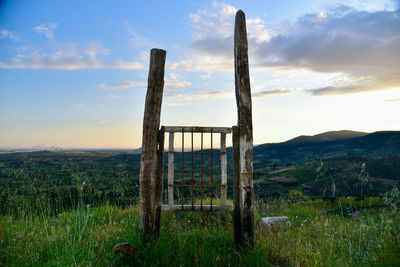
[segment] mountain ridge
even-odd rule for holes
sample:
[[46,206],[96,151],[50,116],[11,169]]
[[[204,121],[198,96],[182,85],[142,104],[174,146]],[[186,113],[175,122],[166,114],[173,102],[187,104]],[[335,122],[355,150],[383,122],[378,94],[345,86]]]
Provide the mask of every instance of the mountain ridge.
[[363,135],[360,131],[354,135],[362,135],[357,137],[343,138],[343,134],[336,139],[331,138],[328,140],[320,140],[325,133],[318,134],[316,138],[297,138],[294,142],[290,140],[282,143],[268,143],[259,145],[254,147],[254,164],[258,166],[274,163],[277,164],[287,164],[304,162],[310,159],[323,158],[346,155],[373,156],[400,155],[400,131],[378,131]]
[[301,135],[287,141],[280,143],[297,143],[312,142],[329,141],[333,140],[346,139],[359,137],[364,136],[369,134],[370,133],[356,131],[346,130],[340,130],[338,131],[329,131],[314,135]]

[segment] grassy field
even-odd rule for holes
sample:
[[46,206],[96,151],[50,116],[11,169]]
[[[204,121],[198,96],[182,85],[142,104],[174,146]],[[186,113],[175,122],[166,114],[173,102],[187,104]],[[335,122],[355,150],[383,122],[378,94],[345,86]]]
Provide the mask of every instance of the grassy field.
[[[349,156],[313,161],[301,165],[269,166],[255,169],[254,189],[256,198],[255,215],[255,246],[253,250],[237,250],[234,245],[232,212],[221,213],[163,212],[160,240],[142,244],[138,227],[138,207],[139,163],[137,155],[117,152],[89,153],[34,152],[0,155],[0,266],[110,266],[123,266],[119,257],[113,254],[112,249],[116,243],[128,242],[137,249],[132,265],[143,266],[400,266],[400,226],[399,157],[367,158]],[[261,216],[288,216],[292,225],[266,229],[259,224]],[[232,198],[232,192],[228,190],[228,197]]]
[[[106,266],[114,262],[117,267],[120,259],[112,253],[113,245],[122,242],[130,242],[137,250],[134,260],[136,265],[145,266],[306,266],[400,266],[400,214],[398,208],[396,192],[384,200],[390,205],[385,208],[376,208],[383,200],[379,198],[371,198],[358,201],[353,198],[344,198],[331,202],[320,200],[310,200],[294,202],[289,200],[256,201],[256,223],[255,248],[251,250],[236,250],[233,241],[232,213],[164,212],[162,216],[162,225],[160,239],[144,245],[141,241],[138,226],[138,206],[134,205],[124,208],[108,205],[104,205],[93,208],[81,202],[74,209],[54,215],[43,206],[43,213],[34,213],[29,211],[21,212],[16,216],[11,214],[0,216],[0,266]],[[258,223],[260,217],[285,215],[290,218],[291,226],[281,226],[271,229],[265,229]],[[346,216],[345,212],[348,207],[356,208],[359,213],[357,217]]]

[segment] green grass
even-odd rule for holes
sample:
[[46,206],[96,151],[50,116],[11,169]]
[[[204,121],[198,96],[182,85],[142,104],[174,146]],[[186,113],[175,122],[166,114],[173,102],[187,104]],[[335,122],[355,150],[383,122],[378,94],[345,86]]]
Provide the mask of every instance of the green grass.
[[[56,215],[49,213],[21,212],[17,215],[0,215],[0,266],[107,266],[116,259],[112,252],[112,248],[116,243],[129,242],[138,250],[135,259],[136,264],[143,266],[265,266],[271,265],[296,266],[400,266],[400,217],[398,208],[366,208],[370,204],[377,203],[378,199],[364,199],[363,205],[353,198],[341,198],[342,206],[359,206],[360,215],[355,218],[346,218],[338,214],[329,213],[328,210],[336,208],[338,203],[319,200],[290,203],[284,200],[264,201],[256,201],[255,217],[256,221],[255,246],[253,250],[238,250],[234,247],[233,236],[232,213],[166,212],[162,213],[162,226],[159,240],[150,242],[146,245],[141,242],[138,226],[138,208],[135,204],[123,209],[108,204],[92,208],[81,203],[73,210],[61,212]],[[290,218],[292,225],[266,229],[259,225],[259,218],[266,216],[279,216],[284,214]]]

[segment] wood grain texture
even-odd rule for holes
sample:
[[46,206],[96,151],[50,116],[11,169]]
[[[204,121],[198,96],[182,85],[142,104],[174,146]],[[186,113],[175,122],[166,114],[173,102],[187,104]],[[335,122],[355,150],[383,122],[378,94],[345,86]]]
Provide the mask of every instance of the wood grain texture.
[[161,223],[161,211],[163,192],[163,186],[164,164],[164,142],[165,136],[164,127],[162,126],[160,130],[158,132],[158,137],[157,160],[157,172],[155,184],[155,233],[157,237],[159,236]]
[[206,133],[210,133],[211,131],[214,133],[231,133],[231,128],[229,127],[209,127],[191,126],[165,126],[165,132],[179,132],[181,133],[183,129],[183,132],[188,132],[188,133],[192,132],[199,133],[201,132]]
[[240,204],[239,207],[240,221],[235,222],[242,224],[243,236],[243,240],[239,240],[238,246],[245,243],[252,247],[254,244],[254,201],[253,178],[253,139],[252,116],[252,110],[251,95],[249,71],[248,48],[246,26],[245,15],[240,9],[236,14],[235,22],[234,43],[235,75],[235,90],[238,114],[238,130],[239,154],[238,165],[239,163],[238,191]]
[[143,228],[143,236],[145,242],[155,234],[155,181],[156,173],[157,151],[158,131],[160,124],[160,117],[162,100],[164,83],[164,76],[166,52],[165,50],[157,49],[151,49],[150,61],[146,99],[143,124],[142,147],[140,173],[140,220],[139,218],[140,227]]

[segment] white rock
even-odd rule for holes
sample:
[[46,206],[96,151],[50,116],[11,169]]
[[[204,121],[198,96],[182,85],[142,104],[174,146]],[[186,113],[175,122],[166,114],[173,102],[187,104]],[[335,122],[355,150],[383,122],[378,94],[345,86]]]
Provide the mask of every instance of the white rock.
[[286,216],[279,216],[277,217],[265,217],[261,218],[261,224],[266,227],[274,227],[278,225],[284,224],[288,226],[291,226],[291,223],[288,217]]

